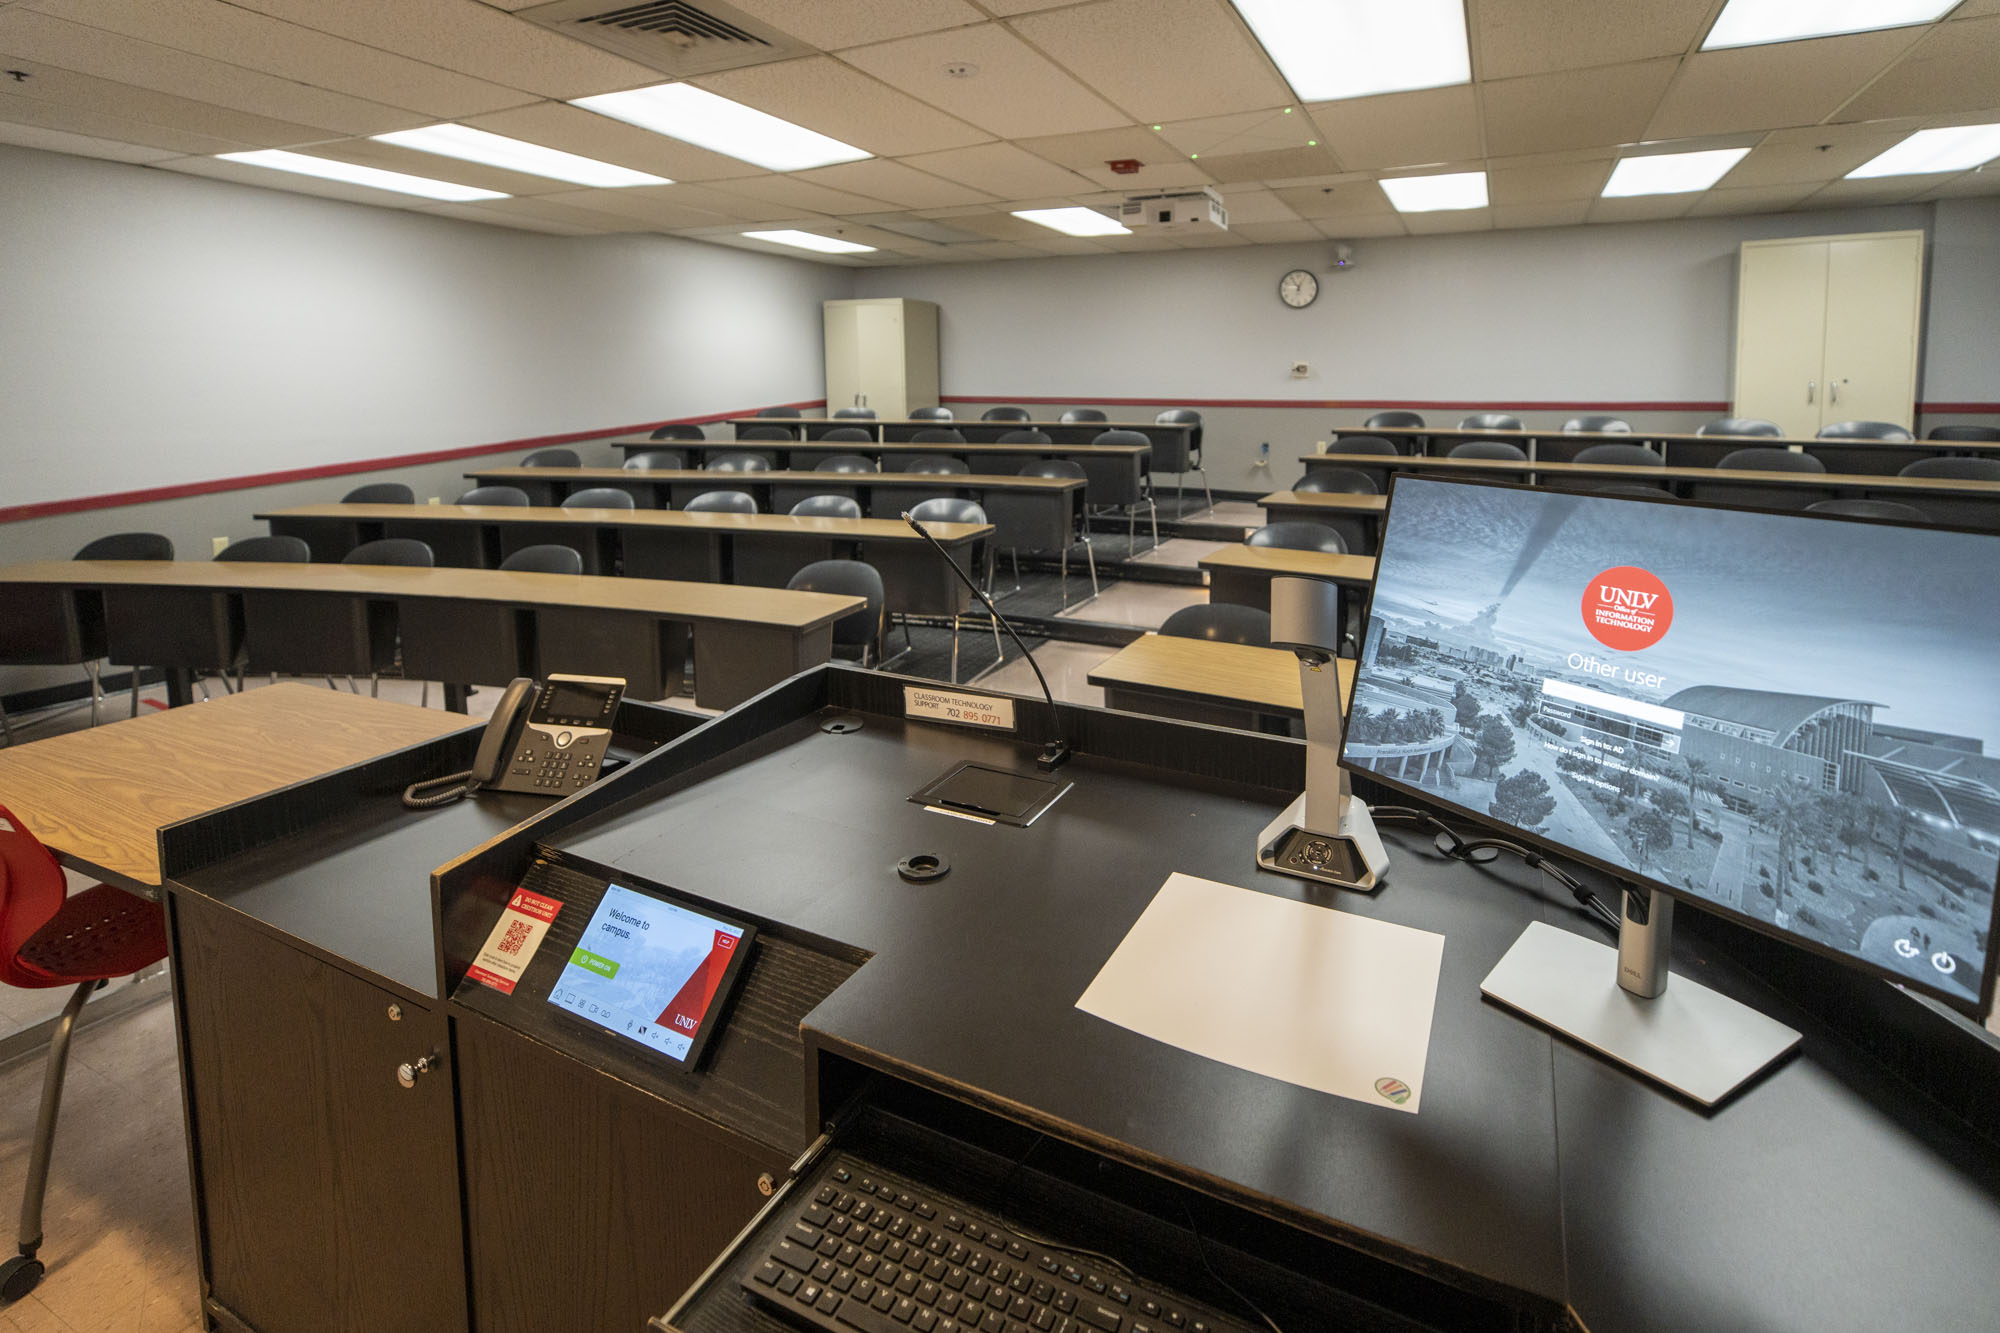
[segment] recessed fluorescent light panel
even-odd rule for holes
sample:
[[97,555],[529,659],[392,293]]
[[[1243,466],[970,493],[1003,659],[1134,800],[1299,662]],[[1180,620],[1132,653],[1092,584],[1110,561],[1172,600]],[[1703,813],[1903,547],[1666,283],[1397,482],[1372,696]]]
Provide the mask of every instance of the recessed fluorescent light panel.
[[1486,173],[1482,171],[1380,180],[1379,184],[1397,210],[1404,213],[1455,210],[1485,207],[1488,202]]
[[745,237],[822,253],[835,254],[872,253],[877,248],[797,230],[768,230],[742,233]]
[[1471,76],[1463,0],[1232,0],[1236,8],[1301,101],[1324,101],[1468,83]]
[[681,82],[575,99],[573,105],[777,172],[788,172],[870,158],[870,153],[758,110]]
[[1847,174],[1847,179],[1854,179],[1970,170],[2000,156],[2000,124],[1981,125],[1920,130]]
[[373,136],[376,141],[480,164],[591,187],[623,187],[673,184],[669,179],[461,125],[449,123]]
[[1625,158],[1618,162],[1602,192],[1605,198],[1697,192],[1708,189],[1749,152],[1747,147]]
[[1130,230],[1115,220],[1091,208],[1076,206],[1068,207],[1013,211],[1013,216],[1071,236],[1084,237],[1131,234]]
[[1933,21],[1952,8],[1960,0],[1729,0],[1701,45],[1705,51],[1899,27]]
[[217,155],[219,159],[450,202],[464,202],[509,198],[506,194],[360,165],[281,150],[260,150]]

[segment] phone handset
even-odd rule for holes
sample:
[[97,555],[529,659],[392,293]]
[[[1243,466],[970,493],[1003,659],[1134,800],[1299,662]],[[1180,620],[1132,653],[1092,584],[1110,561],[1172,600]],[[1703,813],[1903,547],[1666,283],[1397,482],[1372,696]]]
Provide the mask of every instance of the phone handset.
[[527,677],[517,677],[508,684],[483,733],[471,768],[465,771],[412,784],[403,793],[403,804],[412,809],[431,808],[451,803],[485,786],[495,783],[502,774],[537,693],[536,681]]
[[443,805],[479,789],[489,789],[558,798],[572,794],[596,779],[602,770],[613,734],[613,724],[626,684],[625,679],[552,673],[541,686],[528,677],[517,678],[507,686],[483,735],[471,770],[413,785],[404,792],[404,803],[414,809]]

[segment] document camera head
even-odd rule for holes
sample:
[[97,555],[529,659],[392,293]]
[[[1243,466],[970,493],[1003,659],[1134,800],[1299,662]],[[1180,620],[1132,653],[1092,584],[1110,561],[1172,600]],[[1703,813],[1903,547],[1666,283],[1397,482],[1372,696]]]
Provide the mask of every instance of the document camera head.
[[1316,579],[1279,577],[1271,580],[1271,624],[1272,646],[1290,650],[1308,666],[1323,666],[1335,658],[1340,641],[1341,629],[1337,587],[1332,583]]

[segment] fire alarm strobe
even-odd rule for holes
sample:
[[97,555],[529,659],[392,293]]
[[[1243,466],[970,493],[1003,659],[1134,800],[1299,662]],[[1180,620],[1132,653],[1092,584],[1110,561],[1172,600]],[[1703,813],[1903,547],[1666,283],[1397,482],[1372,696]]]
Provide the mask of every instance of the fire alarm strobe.
[[1143,163],[1136,159],[1119,159],[1107,161],[1106,165],[1115,174],[1127,175],[1135,174],[1141,170]]

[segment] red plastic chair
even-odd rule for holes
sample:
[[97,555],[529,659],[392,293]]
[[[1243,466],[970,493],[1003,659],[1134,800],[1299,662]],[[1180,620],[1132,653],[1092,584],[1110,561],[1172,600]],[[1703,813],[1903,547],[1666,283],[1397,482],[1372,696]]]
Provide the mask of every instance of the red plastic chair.
[[45,1270],[36,1255],[42,1241],[42,1211],[67,1060],[76,1020],[90,993],[109,980],[131,974],[164,958],[168,950],[161,906],[101,883],[75,896],[67,896],[66,879],[53,854],[6,808],[0,805],[0,983],[23,988],[75,987],[49,1043],[44,1084],[20,1217],[18,1254],[0,1264],[0,1300],[12,1302],[34,1290]]

